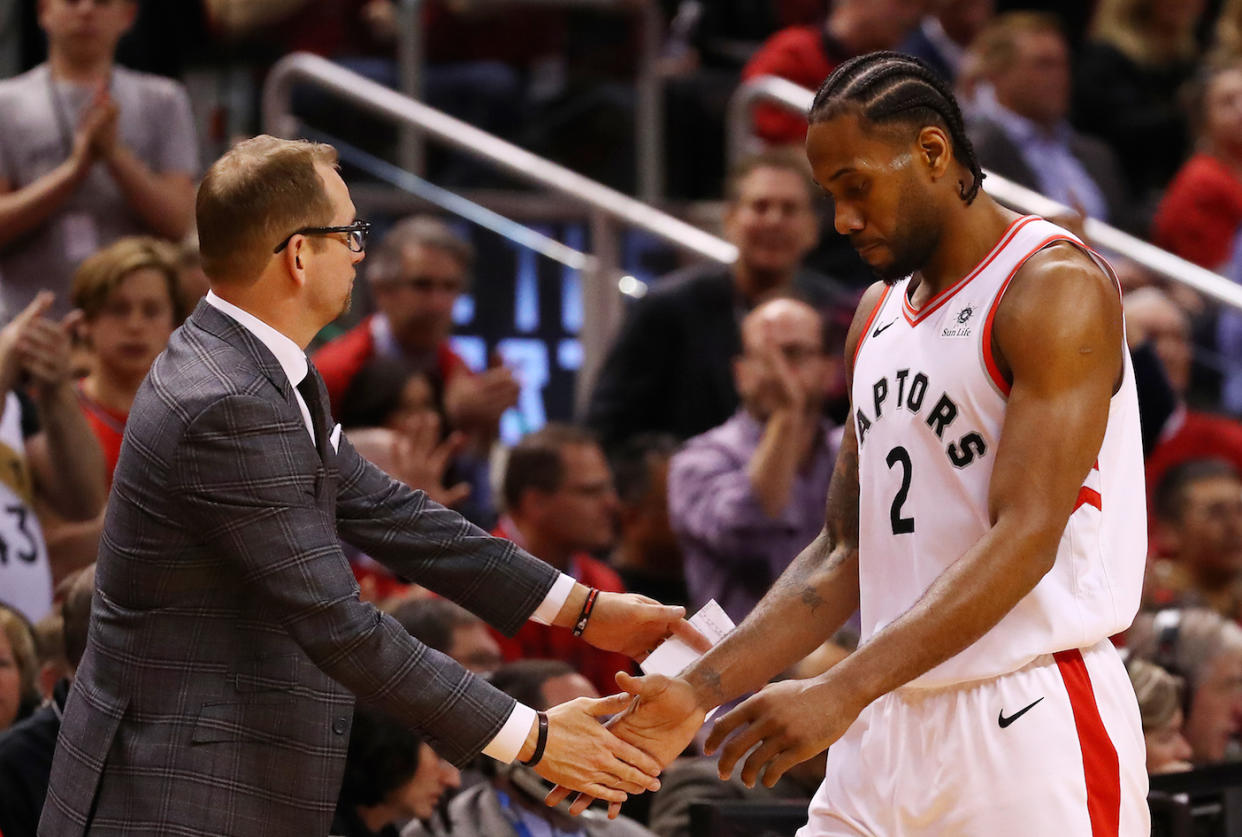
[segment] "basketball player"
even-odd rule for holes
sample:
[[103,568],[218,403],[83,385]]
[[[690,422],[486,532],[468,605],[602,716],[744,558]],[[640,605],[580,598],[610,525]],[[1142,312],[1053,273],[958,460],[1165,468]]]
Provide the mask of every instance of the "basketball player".
[[859,650],[818,678],[772,684],[719,719],[706,743],[726,777],[745,756],[741,778],[771,786],[787,769],[830,746],[825,779],[810,807],[807,835],[1147,835],[1143,738],[1135,697],[1109,636],[1128,627],[1137,609],[1145,556],[1143,476],[1136,395],[1125,344],[1119,288],[1107,265],[1072,235],[1040,218],[1014,215],[980,190],[981,173],[950,90],[921,62],[893,53],[874,53],[844,63],[820,88],[809,116],[807,150],[817,182],[835,199],[835,222],[883,281],[867,290],[846,343],[853,411],[828,495],[825,529],[788,569],[742,625],[679,677],[618,678],[639,700],[613,731],[667,761],[693,737],[707,710],[758,687],[821,644],[860,607],[863,638]]

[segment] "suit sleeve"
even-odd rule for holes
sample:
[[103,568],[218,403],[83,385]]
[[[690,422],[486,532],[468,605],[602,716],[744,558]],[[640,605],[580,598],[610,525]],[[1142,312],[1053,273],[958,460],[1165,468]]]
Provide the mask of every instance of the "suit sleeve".
[[514,634],[532,615],[560,575],[551,566],[527,554],[510,541],[493,536],[466,520],[463,516],[430,500],[422,490],[413,490],[391,477],[357,453],[343,433],[336,459],[340,475],[336,512],[339,535],[402,577],[410,579],[467,608],[509,636]]
[[279,415],[276,404],[251,396],[233,396],[216,401],[189,424],[174,462],[177,481],[172,488],[181,496],[187,526],[198,532],[200,540],[234,562],[241,578],[321,670],[363,699],[424,733],[438,752],[455,764],[463,765],[495,737],[516,703],[451,660],[413,639],[392,618],[359,601],[353,575],[339,544],[334,520],[320,507],[315,495],[325,472],[308,467],[305,429],[299,420]]

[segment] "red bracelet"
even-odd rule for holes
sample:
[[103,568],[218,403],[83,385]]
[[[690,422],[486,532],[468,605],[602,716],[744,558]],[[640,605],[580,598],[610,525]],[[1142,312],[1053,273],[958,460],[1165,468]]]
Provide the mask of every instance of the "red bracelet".
[[593,609],[596,600],[600,591],[598,588],[590,588],[588,594],[578,618],[572,630],[573,636],[580,637],[584,632]]

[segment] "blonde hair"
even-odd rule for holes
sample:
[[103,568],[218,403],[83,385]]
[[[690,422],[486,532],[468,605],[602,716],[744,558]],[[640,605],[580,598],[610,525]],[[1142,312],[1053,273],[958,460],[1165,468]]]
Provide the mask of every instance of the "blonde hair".
[[1184,682],[1181,678],[1171,674],[1156,664],[1142,659],[1131,659],[1126,668],[1138,701],[1142,730],[1146,733],[1161,729],[1169,724],[1182,704]]
[[130,274],[143,269],[156,270],[164,276],[173,312],[174,325],[179,324],[187,314],[187,303],[180,284],[178,269],[178,255],[174,245],[152,237],[134,236],[120,239],[89,257],[74,273],[71,290],[73,305],[83,311],[88,321],[96,319],[107,304],[108,299]]
[[280,241],[301,227],[329,224],[333,208],[315,165],[336,166],[338,153],[329,145],[302,140],[282,140],[264,134],[237,144],[210,167],[198,189],[196,204],[197,229],[203,270],[213,281],[250,282],[258,278]]
[[1197,46],[1195,40],[1193,20],[1184,32],[1174,33],[1172,50],[1164,48],[1152,36],[1152,5],[1158,0],[1100,0],[1090,26],[1089,33],[1091,39],[1111,45],[1135,62],[1146,65],[1160,65],[1176,59],[1191,61],[1197,57]]
[[1006,13],[998,16],[986,25],[971,44],[968,51],[977,61],[977,72],[985,78],[993,76],[1012,64],[1016,56],[1019,38],[1023,35],[1037,33],[1054,33],[1064,38],[1064,30],[1058,18],[1053,14],[1027,11]]
[[36,680],[39,667],[38,656],[32,627],[22,615],[7,605],[0,604],[0,626],[9,642],[18,670],[22,704],[38,706],[39,696]]

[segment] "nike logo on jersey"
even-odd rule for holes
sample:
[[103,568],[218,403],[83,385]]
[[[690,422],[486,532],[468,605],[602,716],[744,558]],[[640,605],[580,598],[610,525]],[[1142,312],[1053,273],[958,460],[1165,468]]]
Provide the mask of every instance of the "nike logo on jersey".
[[877,326],[874,330],[872,334],[873,338],[878,337],[881,332],[882,332],[891,326],[896,323],[896,318],[888,323],[882,326]]
[[1031,709],[1045,698],[1041,697],[1009,717],[1004,716],[1003,708],[998,715],[998,724],[1002,729],[1006,728]]

